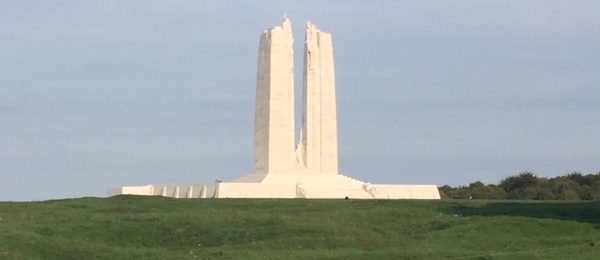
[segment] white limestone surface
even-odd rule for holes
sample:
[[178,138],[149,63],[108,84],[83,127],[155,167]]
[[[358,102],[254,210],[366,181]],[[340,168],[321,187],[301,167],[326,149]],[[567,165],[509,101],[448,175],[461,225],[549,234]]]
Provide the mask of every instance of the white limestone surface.
[[109,188],[107,196],[126,195],[162,196],[164,197],[183,198],[215,198],[217,194],[218,183],[201,183],[197,184],[154,184],[142,186],[129,186]]
[[293,40],[291,24],[289,19],[285,18],[282,25],[265,31],[261,34],[260,40],[256,92],[254,140],[254,173],[280,173],[289,172],[293,169],[295,164],[294,145],[295,141],[294,124],[294,84],[293,61]]
[[339,174],[338,169],[337,120],[332,36],[308,22],[306,29],[303,78],[303,110],[301,134],[298,146],[294,150],[294,104],[293,39],[290,21],[286,17],[280,26],[264,31],[260,38],[256,94],[254,145],[254,172],[230,182],[223,182],[196,184],[131,186],[112,188],[107,192],[109,196],[124,194],[158,196],[181,198],[264,198],[351,199],[440,199],[438,188],[434,185],[416,185],[370,184]]
[[291,199],[295,198],[314,199],[434,199],[440,199],[438,188],[434,185],[408,185],[374,184],[366,183],[343,175],[321,174],[314,174],[282,173],[280,174],[252,174],[244,176],[231,182],[212,183],[208,184],[158,185],[152,185],[114,188],[109,190],[109,196],[123,194],[157,196],[161,196],[177,198],[278,198]]
[[332,38],[330,34],[321,31],[314,25],[307,22],[304,51],[303,90],[303,112],[300,142],[296,150],[298,172],[326,174],[338,174],[337,119]]

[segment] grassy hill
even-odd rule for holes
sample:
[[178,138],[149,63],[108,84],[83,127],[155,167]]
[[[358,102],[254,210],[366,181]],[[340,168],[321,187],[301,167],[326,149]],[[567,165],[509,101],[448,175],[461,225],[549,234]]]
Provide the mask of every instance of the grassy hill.
[[24,203],[0,202],[0,259],[600,259],[600,202],[416,201],[306,200],[175,199],[156,197],[118,196],[110,198],[87,198]]

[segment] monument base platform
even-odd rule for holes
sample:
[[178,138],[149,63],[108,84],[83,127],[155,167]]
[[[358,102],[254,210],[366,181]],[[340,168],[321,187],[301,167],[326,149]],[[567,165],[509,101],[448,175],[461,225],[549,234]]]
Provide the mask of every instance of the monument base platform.
[[237,179],[231,182],[224,182],[192,184],[170,185],[153,184],[144,186],[131,186],[108,189],[108,197],[122,194],[137,195],[160,196],[179,198],[295,198],[320,199],[342,199],[346,198],[353,199],[441,199],[436,185],[406,185],[384,184],[370,184],[343,175],[335,174],[250,174]]

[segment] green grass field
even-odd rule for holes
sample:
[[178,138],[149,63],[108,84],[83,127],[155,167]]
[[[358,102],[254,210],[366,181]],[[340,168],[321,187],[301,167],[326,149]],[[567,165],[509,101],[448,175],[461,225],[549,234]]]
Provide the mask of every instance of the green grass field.
[[154,197],[119,196],[110,198],[88,198],[24,203],[0,202],[0,259],[600,259],[600,202],[585,202],[437,201],[304,200],[180,199]]

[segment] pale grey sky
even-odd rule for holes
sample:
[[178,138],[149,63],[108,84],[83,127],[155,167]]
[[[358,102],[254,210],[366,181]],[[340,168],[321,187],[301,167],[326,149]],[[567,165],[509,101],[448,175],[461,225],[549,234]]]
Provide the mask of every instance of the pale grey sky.
[[373,183],[421,183],[463,185],[479,180],[489,184],[526,170],[542,176],[555,176],[573,171],[600,172],[600,1],[271,1],[42,1],[6,0],[0,2],[0,200],[38,200],[87,196],[104,196],[108,187],[157,183],[211,182],[216,179],[227,180],[252,172],[254,97],[259,34],[266,29],[280,24],[284,13],[292,20],[295,36],[297,79],[301,79],[301,58],[304,22],[309,21],[333,35],[338,97],[340,168],[345,175]]

